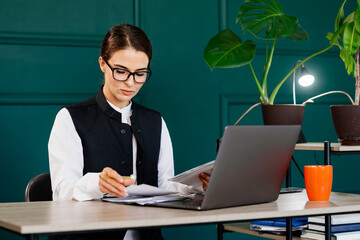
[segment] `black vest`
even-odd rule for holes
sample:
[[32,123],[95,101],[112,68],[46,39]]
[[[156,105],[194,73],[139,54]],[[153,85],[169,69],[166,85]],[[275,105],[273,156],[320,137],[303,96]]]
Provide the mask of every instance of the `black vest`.
[[83,102],[65,107],[68,109],[76,129],[81,139],[83,149],[84,161],[84,166],[83,173],[94,172],[101,172],[104,167],[110,167],[117,171],[120,175],[129,175],[133,173],[132,134],[134,134],[137,144],[137,160],[136,158],[137,181],[138,185],[144,183],[158,187],[158,161],[160,148],[161,128],[161,115],[157,112],[144,107],[133,102],[132,107],[131,126],[121,122],[121,114],[112,108],[106,100],[101,88],[95,97],[89,99]]

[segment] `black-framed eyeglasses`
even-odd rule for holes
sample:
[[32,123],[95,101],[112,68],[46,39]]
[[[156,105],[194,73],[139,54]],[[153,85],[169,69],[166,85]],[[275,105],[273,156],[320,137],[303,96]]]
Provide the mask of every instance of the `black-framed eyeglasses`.
[[104,59],[105,62],[112,71],[113,78],[118,81],[120,81],[124,82],[128,80],[131,75],[132,75],[135,82],[138,83],[143,83],[147,82],[152,74],[152,73],[149,67],[145,70],[140,70],[133,72],[131,72],[124,68],[115,68],[111,67],[109,63]]

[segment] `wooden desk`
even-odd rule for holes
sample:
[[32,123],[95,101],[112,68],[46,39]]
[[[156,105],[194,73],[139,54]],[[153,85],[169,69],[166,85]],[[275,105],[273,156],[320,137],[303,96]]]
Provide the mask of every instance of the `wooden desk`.
[[305,190],[301,193],[281,194],[278,200],[274,202],[222,209],[203,211],[184,210],[163,208],[134,206],[96,201],[78,202],[74,201],[38,202],[0,203],[0,227],[25,236],[29,239],[33,239],[35,234],[45,235],[51,233],[74,232],[120,229],[130,229],[154,227],[205,224],[226,223],[244,221],[249,221],[257,219],[279,218],[318,215],[343,213],[360,212],[360,195],[341,193],[332,193],[329,202],[308,202]]
[[[307,150],[324,151],[324,142],[311,142],[307,143],[300,143],[296,144],[295,149],[296,150]],[[331,145],[330,150],[334,152],[343,152],[356,151],[360,151],[360,146],[348,146],[340,145],[340,143],[331,143]]]

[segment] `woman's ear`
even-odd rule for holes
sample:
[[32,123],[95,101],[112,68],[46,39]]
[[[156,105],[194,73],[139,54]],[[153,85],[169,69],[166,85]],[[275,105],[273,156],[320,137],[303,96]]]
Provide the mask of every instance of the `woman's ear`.
[[105,62],[101,56],[100,56],[98,60],[100,68],[102,72],[106,73],[106,69]]

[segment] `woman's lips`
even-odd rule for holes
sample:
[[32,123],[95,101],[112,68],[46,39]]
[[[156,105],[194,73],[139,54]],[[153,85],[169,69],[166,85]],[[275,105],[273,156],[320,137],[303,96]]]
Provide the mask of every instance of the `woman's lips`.
[[125,95],[129,95],[133,94],[133,91],[122,89],[121,88],[121,92]]

